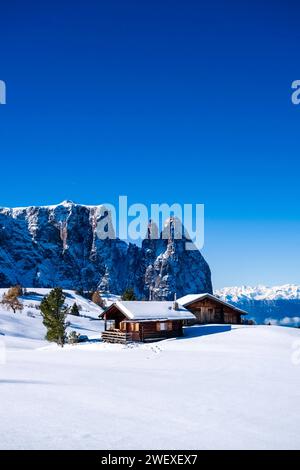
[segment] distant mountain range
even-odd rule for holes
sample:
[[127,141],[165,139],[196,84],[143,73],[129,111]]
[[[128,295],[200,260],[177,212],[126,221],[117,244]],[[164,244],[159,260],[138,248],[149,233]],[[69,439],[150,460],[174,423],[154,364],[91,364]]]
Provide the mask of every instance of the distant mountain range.
[[249,312],[249,318],[254,318],[257,323],[267,323],[284,325],[289,326],[300,326],[300,286],[292,284],[283,285],[270,287],[261,285],[254,287],[245,286],[237,287],[227,287],[215,291],[215,295],[228,302],[232,303],[240,308]]

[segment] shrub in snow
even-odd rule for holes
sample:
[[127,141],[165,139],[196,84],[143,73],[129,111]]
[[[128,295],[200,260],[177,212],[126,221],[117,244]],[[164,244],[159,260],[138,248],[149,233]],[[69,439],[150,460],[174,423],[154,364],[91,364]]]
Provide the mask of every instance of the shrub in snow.
[[27,311],[27,316],[33,318],[35,318],[35,313],[31,311]]
[[74,344],[78,343],[80,338],[80,334],[75,331],[71,331],[68,336],[67,339],[68,343],[70,344]]
[[36,308],[36,305],[32,303],[31,304],[27,304],[27,307],[30,308]]

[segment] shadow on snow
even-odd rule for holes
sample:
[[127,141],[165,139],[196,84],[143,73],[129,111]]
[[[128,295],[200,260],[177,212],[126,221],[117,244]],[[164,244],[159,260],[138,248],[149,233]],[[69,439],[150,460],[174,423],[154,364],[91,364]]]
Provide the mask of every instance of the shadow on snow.
[[223,324],[225,325],[197,325],[189,327],[185,327],[184,330],[184,336],[177,338],[178,339],[186,339],[198,337],[205,336],[213,334],[228,332],[232,330],[232,325],[228,324]]

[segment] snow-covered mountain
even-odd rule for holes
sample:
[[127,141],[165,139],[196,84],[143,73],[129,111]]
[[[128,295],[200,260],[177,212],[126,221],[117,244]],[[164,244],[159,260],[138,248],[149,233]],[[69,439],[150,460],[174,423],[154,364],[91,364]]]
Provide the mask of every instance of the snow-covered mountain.
[[254,287],[247,286],[235,287],[227,287],[215,291],[215,294],[224,300],[234,304],[250,313],[249,317],[255,318],[256,322],[300,326],[300,286],[293,284],[286,284],[284,285],[270,287],[261,285]]
[[216,290],[216,294],[225,299],[235,302],[246,300],[279,300],[277,299],[293,300],[297,299],[300,300],[300,286],[293,284],[284,284],[286,285],[275,286],[271,287],[262,285],[259,285],[255,287],[248,286],[232,287],[225,287],[217,291]]
[[120,295],[128,287],[133,287],[138,298],[152,298],[153,300],[172,299],[175,291],[179,297],[187,293],[212,291],[210,268],[199,251],[185,251],[185,239],[151,239],[151,231],[140,247],[118,239],[100,240],[97,235],[97,225],[108,214],[104,205],[94,206],[77,205],[70,201],[65,201],[60,204],[52,206],[28,207],[11,209],[7,208],[0,209],[0,287],[7,287],[18,283],[25,287],[51,287],[59,285],[65,289],[90,290],[97,288]]

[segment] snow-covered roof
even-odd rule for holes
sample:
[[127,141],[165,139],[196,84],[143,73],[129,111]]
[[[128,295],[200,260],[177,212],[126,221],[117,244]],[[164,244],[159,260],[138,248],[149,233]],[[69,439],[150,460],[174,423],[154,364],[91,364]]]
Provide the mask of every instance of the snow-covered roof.
[[189,294],[182,297],[178,299],[177,298],[177,302],[181,305],[186,305],[193,302],[201,299],[207,296],[207,294],[203,293],[205,294]]
[[209,298],[218,302],[235,310],[242,314],[246,315],[248,313],[247,312],[241,309],[240,309],[233,305],[211,294],[207,293],[204,293],[200,294],[189,294],[177,299],[177,301],[181,306],[188,307],[190,304],[208,297]]
[[178,304],[178,309],[174,310],[172,301],[115,301],[104,313],[106,312],[114,306],[118,308],[129,320],[149,321],[160,320],[194,320],[195,316],[181,305]]

